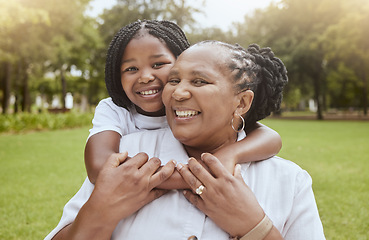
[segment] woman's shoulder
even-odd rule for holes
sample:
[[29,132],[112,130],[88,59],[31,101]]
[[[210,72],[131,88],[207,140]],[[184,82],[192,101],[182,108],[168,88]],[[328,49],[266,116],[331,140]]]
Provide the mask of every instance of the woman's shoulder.
[[276,156],[275,156],[268,159],[261,161],[251,163],[249,167],[248,171],[254,172],[256,174],[261,174],[271,179],[278,179],[283,180],[290,179],[290,181],[299,181],[303,179],[310,182],[310,176],[307,171],[303,169],[297,164],[292,161]]

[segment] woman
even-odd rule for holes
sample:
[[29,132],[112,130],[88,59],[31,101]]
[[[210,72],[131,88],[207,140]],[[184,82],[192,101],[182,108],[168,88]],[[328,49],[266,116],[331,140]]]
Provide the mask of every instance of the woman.
[[[281,91],[287,79],[284,65],[267,49],[259,49],[255,45],[246,51],[240,47],[212,41],[197,44],[182,53],[170,73],[169,80],[163,92],[163,99],[169,124],[172,132],[168,129],[140,132],[128,135],[121,142],[130,155],[139,154],[131,159],[126,159],[127,153],[113,155],[107,162],[97,179],[95,188],[87,179],[78,192],[65,207],[62,219],[58,226],[47,238],[62,239],[193,239],[251,239],[256,233],[257,239],[305,239],[325,239],[311,186],[311,179],[307,173],[291,162],[275,157],[266,161],[237,165],[233,175],[229,174],[212,154],[219,149],[243,138],[244,121],[242,116],[246,117],[246,123],[259,120],[268,115],[280,105]],[[180,191],[171,191],[165,194],[156,192],[155,187],[171,175],[175,163],[170,159],[175,159],[178,163],[177,168],[196,195],[188,191],[184,192],[185,198]],[[160,164],[160,160],[167,164],[156,173]],[[138,152],[145,152],[152,158],[147,162],[148,156]],[[186,166],[187,158],[191,157]],[[254,97],[256,102],[252,104]]]

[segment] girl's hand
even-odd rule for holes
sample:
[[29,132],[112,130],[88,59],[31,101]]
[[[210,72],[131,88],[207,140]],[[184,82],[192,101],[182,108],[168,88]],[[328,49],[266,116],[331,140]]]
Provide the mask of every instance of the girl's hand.
[[161,162],[158,158],[153,158],[148,161],[148,156],[144,153],[140,153],[129,159],[126,151],[125,153],[114,154],[107,160],[98,176],[94,190],[89,201],[94,202],[100,211],[105,213],[110,222],[118,223],[122,219],[129,216],[150,202],[166,193],[167,191],[154,188],[163,182],[172,175],[176,164],[173,160],[169,162],[159,170]]
[[201,157],[204,164],[209,168],[208,172],[196,159],[192,158],[189,160],[188,165],[184,165],[178,164],[177,168],[184,179],[189,185],[194,192],[202,185],[204,186],[202,193],[198,194],[188,191],[184,191],[184,194],[187,199],[209,217],[221,228],[227,232],[232,236],[243,236],[248,232],[262,220],[264,216],[264,212],[257,201],[253,193],[245,183],[241,175],[241,166],[237,164],[233,175],[227,170],[215,156],[205,152]]

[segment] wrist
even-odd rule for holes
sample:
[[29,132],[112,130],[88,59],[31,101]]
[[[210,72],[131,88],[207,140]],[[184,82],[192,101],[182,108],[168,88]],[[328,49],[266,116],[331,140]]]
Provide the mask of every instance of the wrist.
[[272,222],[266,214],[265,214],[264,218],[252,229],[247,233],[243,236],[230,237],[230,240],[261,240],[265,238],[273,228],[273,224]]

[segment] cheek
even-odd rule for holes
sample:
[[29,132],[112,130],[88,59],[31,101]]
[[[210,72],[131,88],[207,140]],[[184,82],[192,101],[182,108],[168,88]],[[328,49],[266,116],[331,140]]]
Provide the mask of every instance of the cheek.
[[162,101],[165,106],[165,107],[169,107],[169,103],[172,95],[173,89],[170,85],[166,84],[164,87],[162,95]]

